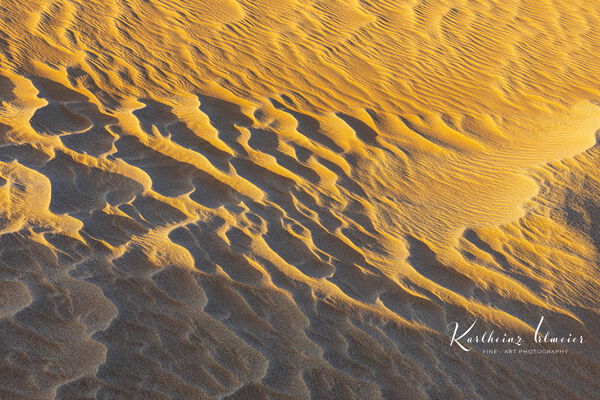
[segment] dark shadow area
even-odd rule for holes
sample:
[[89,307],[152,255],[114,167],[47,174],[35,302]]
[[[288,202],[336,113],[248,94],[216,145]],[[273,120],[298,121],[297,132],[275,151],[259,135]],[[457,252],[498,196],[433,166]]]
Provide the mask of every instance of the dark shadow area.
[[364,122],[354,117],[344,113],[339,112],[335,114],[343,120],[355,131],[358,138],[364,142],[370,145],[377,145],[377,132],[375,131]]
[[298,112],[271,98],[270,100],[274,107],[291,115],[295,118],[298,124],[298,131],[310,139],[320,144],[337,153],[343,153],[343,149],[337,145],[334,141],[322,133],[320,123],[314,118],[308,115]]
[[420,274],[438,284],[451,290],[461,294],[466,297],[472,297],[473,291],[475,284],[471,279],[449,267],[439,261],[435,253],[422,241],[409,235],[407,238],[409,254],[407,260]]

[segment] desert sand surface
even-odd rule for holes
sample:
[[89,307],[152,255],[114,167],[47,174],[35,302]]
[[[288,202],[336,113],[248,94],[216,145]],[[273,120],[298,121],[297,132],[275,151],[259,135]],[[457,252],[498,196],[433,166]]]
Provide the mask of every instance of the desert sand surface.
[[[413,400],[600,399],[600,78],[600,1],[581,0],[1,0],[0,11],[0,399],[128,400],[265,399]],[[466,352],[451,340],[453,323],[463,331],[475,321],[477,331],[490,330],[530,341],[522,345],[477,346]],[[584,343],[532,344],[541,316],[554,335],[581,337]],[[553,354],[504,353],[508,349],[555,349]]]

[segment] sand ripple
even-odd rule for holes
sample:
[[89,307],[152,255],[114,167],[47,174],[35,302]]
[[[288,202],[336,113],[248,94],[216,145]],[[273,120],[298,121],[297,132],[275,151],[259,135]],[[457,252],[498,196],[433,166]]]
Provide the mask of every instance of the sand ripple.
[[[0,399],[593,399],[600,391],[599,248],[598,105],[599,5],[586,1],[310,1],[112,1],[39,0],[3,3],[0,41]],[[567,346],[570,353],[543,358],[462,352],[448,346],[448,323],[478,318],[484,326],[531,336],[540,315],[552,321],[553,329],[584,335],[586,346]]]

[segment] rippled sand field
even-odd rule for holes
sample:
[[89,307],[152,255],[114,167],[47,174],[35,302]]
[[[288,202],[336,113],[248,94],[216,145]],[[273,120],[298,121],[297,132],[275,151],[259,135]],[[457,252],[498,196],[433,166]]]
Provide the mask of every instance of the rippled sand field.
[[[600,399],[600,62],[600,1],[582,0],[2,0],[0,8],[0,400],[41,399],[165,400],[227,399],[402,400]],[[542,315],[554,335],[581,335],[585,343],[557,345],[558,354],[488,354],[479,346],[467,352],[452,344],[450,325],[459,322],[462,331],[475,320],[478,328],[531,338]]]

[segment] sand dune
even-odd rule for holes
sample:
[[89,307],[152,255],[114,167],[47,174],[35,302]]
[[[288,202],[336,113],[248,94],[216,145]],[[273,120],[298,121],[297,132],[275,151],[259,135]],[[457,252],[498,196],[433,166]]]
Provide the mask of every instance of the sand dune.
[[[600,3],[581,0],[556,1],[282,0],[100,0],[5,0],[0,13],[0,399],[592,399],[600,397],[600,269],[600,188],[598,131],[600,127]],[[568,351],[551,354],[486,354],[479,348],[467,353],[449,344],[451,322],[531,338],[542,315],[554,332],[582,336],[586,342],[545,346]]]

